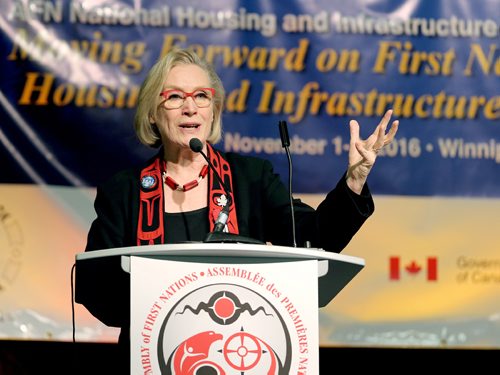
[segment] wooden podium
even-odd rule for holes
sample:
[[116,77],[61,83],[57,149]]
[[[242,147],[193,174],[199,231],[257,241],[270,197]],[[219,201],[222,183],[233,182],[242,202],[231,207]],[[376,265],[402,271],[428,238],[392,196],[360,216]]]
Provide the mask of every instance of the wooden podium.
[[183,243],[119,248],[80,253],[76,257],[77,263],[120,256],[122,269],[130,273],[130,297],[131,373],[172,374],[194,374],[199,373],[222,374],[319,374],[318,307],[326,306],[354,277],[364,266],[364,260],[356,257],[328,252],[318,249],[233,243]]

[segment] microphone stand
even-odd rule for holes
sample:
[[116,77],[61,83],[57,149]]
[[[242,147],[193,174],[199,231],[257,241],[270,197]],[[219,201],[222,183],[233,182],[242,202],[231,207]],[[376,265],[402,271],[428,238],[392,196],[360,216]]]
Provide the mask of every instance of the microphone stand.
[[205,243],[236,243],[253,244],[257,244],[264,245],[265,243],[259,240],[253,238],[227,232],[217,232],[213,231],[208,233],[206,237],[203,241]]
[[262,244],[266,243],[256,239],[227,232],[223,232],[224,227],[229,215],[229,208],[232,203],[231,195],[229,194],[229,190],[217,171],[207,156],[202,150],[202,144],[200,140],[196,138],[192,138],[190,141],[190,147],[192,151],[200,153],[206,161],[220,184],[223,188],[228,200],[227,204],[222,209],[216,221],[216,224],[213,231],[208,233],[203,242],[206,243],[222,243],[226,242],[233,243]]
[[281,136],[282,146],[285,150],[287,157],[288,161],[289,177],[288,181],[289,195],[290,206],[291,212],[292,232],[292,236],[293,246],[297,248],[296,237],[296,229],[295,218],[293,197],[292,190],[292,163],[290,151],[289,149],[290,143],[286,121],[279,121],[278,126],[279,124],[280,138]]

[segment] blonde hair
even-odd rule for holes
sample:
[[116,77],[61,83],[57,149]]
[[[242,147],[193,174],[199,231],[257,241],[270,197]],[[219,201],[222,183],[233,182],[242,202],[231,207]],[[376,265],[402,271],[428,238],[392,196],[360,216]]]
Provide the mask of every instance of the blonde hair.
[[222,138],[222,112],[225,95],[224,88],[220,78],[215,71],[212,65],[198,56],[194,51],[187,49],[174,49],[169,52],[152,66],[141,86],[134,121],[134,126],[136,134],[141,143],[151,147],[159,147],[162,143],[160,134],[154,121],[157,117],[157,113],[161,99],[160,94],[162,90],[164,81],[173,67],[180,65],[186,65],[193,64],[203,69],[208,75],[211,87],[215,89],[215,95],[213,99],[213,107],[214,117],[209,135],[207,141],[213,144],[217,143]]

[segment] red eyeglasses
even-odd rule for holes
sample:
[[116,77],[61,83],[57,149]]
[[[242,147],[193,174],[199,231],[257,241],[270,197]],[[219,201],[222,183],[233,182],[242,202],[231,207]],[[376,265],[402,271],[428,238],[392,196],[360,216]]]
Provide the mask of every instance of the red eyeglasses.
[[179,108],[184,105],[185,102],[188,97],[192,98],[197,107],[201,108],[208,107],[212,102],[215,92],[215,88],[201,88],[191,92],[185,92],[181,90],[177,89],[169,89],[162,92],[160,94],[165,100],[163,104],[167,109],[175,109]]

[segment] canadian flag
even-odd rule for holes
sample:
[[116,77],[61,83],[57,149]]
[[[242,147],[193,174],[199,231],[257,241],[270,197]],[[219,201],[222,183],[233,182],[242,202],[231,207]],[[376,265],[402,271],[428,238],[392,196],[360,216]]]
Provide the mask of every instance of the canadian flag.
[[[414,276],[418,275],[422,270],[425,266],[426,277],[428,281],[436,281],[438,276],[437,273],[437,268],[438,262],[437,257],[427,257],[426,266],[421,265],[416,260],[412,260],[404,265],[403,268],[409,275]],[[392,256],[389,260],[389,280],[400,280],[401,276],[401,260],[399,256]]]

